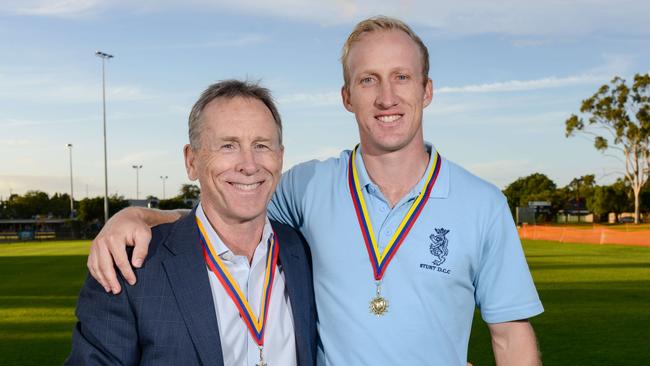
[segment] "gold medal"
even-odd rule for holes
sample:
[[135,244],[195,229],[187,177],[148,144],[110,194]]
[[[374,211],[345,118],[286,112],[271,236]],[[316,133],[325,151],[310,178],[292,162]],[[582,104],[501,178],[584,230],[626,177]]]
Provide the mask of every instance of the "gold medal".
[[369,308],[370,312],[378,317],[380,317],[387,313],[389,305],[388,300],[381,295],[381,281],[377,281],[376,284],[377,288],[376,289],[376,296],[371,300],[369,304]]
[[383,250],[379,249],[368,213],[355,162],[357,151],[360,145],[357,145],[351,154],[348,164],[348,184],[352,201],[372,267],[375,281],[377,286],[376,295],[369,303],[369,312],[379,317],[387,313],[389,305],[388,300],[381,296],[381,281],[388,266],[416,221],[428,200],[440,170],[441,158],[437,152],[431,157],[433,166],[427,171],[424,185],[405,215],[393,236]]

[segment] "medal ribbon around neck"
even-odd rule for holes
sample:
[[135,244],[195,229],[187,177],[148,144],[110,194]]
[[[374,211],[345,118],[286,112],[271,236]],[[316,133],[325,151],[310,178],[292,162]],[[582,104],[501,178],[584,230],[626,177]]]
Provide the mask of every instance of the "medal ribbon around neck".
[[277,265],[279,250],[279,243],[274,232],[269,242],[269,247],[267,256],[265,278],[264,277],[262,300],[259,318],[255,316],[246,298],[222,261],[213,247],[202,223],[198,216],[196,218],[200,238],[203,248],[204,257],[209,268],[216,276],[237,308],[252,337],[260,348],[264,343],[264,334],[272,290],[275,272]]
[[349,161],[348,177],[349,189],[371,264],[372,264],[375,280],[379,282],[382,278],[386,269],[411,229],[427,202],[440,170],[441,160],[440,156],[436,151],[433,157],[434,161],[434,168],[429,171],[427,175],[425,184],[422,190],[418,195],[398,227],[395,233],[382,253],[380,253],[374,233],[360,184],[355,160],[359,145],[357,145],[352,152]]

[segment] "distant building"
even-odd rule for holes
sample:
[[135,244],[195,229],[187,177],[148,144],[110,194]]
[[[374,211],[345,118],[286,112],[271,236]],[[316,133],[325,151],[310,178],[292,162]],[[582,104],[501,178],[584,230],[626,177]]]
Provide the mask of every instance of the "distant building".
[[70,219],[44,218],[37,218],[33,219],[0,219],[0,241],[38,240],[51,239],[66,237],[71,237],[71,232],[70,228],[71,224],[74,220]]

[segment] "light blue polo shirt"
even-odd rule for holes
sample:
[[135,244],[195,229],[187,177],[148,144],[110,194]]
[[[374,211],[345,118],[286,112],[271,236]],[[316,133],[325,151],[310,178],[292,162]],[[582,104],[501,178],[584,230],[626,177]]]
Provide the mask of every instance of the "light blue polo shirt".
[[[321,341],[318,357],[319,365],[466,365],[468,343],[474,309],[478,306],[485,322],[495,323],[529,318],[542,312],[543,308],[536,292],[506,200],[499,189],[443,158],[441,168],[427,204],[383,276],[382,295],[390,302],[386,316],[378,317],[369,312],[369,303],[376,291],[372,270],[347,183],[348,160],[352,152],[345,150],[336,158],[299,164],[285,173],[269,207],[270,217],[293,226],[301,231],[310,245],[313,262],[314,287],[319,320],[318,329]],[[378,187],[368,176],[359,151],[356,161],[364,197],[380,249],[386,246],[413,201],[424,185],[426,173],[413,190],[391,209]],[[426,171],[434,168],[431,160]]]

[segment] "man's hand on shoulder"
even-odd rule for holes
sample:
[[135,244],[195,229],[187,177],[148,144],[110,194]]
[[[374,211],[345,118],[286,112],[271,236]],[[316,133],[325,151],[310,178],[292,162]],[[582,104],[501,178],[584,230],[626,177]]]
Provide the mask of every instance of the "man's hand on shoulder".
[[[132,285],[136,283],[136,277],[131,267],[140,268],[148,252],[148,248],[151,237],[151,227],[160,224],[173,222],[183,216],[186,211],[165,211],[134,207],[130,207],[122,210],[109,219],[92,243],[87,263],[90,273],[104,288],[108,292],[119,293],[121,288],[115,272],[114,265],[118,268],[127,282]],[[129,262],[125,246],[134,246],[131,264]]]
[[119,293],[121,288],[116,276],[113,263],[117,266],[129,284],[135,284],[136,279],[127,257],[126,246],[135,246],[132,261],[134,267],[140,267],[147,252],[151,234],[150,228],[139,213],[139,208],[129,207],[115,214],[104,226],[92,243],[87,263],[90,273],[104,288],[108,292]]

